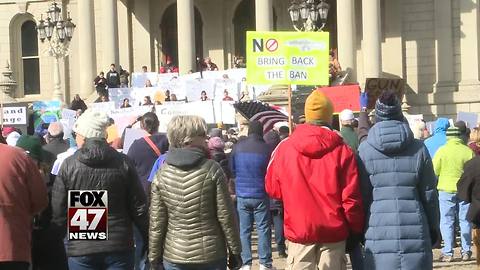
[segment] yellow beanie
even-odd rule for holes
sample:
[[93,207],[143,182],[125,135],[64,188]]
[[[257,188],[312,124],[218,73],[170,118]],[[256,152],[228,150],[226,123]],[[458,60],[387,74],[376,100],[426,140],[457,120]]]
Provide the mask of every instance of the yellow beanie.
[[314,90],[308,97],[305,103],[305,119],[307,123],[318,121],[321,121],[330,124],[332,123],[333,109],[333,104],[326,95],[322,92],[318,90]]

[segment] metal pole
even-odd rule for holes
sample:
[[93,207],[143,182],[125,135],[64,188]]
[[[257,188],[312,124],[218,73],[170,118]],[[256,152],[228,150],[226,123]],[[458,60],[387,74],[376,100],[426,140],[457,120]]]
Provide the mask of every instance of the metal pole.
[[291,84],[289,84],[288,87],[288,111],[289,117],[288,115],[289,131],[291,135],[293,130],[292,115],[292,91]]

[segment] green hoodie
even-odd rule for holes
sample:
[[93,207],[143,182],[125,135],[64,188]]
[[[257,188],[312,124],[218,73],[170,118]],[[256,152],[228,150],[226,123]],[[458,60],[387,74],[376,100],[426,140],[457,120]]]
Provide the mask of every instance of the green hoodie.
[[433,160],[434,171],[438,178],[438,183],[437,190],[456,194],[457,191],[457,183],[463,173],[464,164],[475,156],[473,151],[469,147],[465,145],[462,139],[457,137],[447,137],[447,143],[443,146],[439,148],[434,157]]
[[359,145],[358,135],[357,135],[352,127],[346,126],[342,126],[340,132],[342,137],[347,145],[349,145],[352,150],[356,153],[358,149]]

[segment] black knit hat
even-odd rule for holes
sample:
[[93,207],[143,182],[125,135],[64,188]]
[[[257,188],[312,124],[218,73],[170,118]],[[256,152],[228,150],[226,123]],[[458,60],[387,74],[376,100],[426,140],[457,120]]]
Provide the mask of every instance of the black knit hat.
[[249,124],[248,135],[255,134],[260,136],[263,137],[263,126],[261,122],[257,121],[251,121]]
[[402,115],[401,105],[395,93],[391,90],[386,90],[388,91],[383,92],[376,102],[375,109],[375,117],[377,123],[382,121],[395,120],[402,121],[404,118],[403,113]]

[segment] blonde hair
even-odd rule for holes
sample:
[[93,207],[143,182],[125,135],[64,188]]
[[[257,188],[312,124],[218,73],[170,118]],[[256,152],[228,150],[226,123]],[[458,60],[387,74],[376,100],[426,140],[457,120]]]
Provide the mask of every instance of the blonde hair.
[[182,148],[189,145],[195,137],[206,137],[207,133],[207,125],[205,120],[201,117],[197,116],[186,115],[184,116],[176,116],[172,118],[167,127],[167,136],[171,148]]
[[476,127],[472,129],[470,135],[470,140],[471,142],[475,142],[476,144],[480,144],[480,128]]

